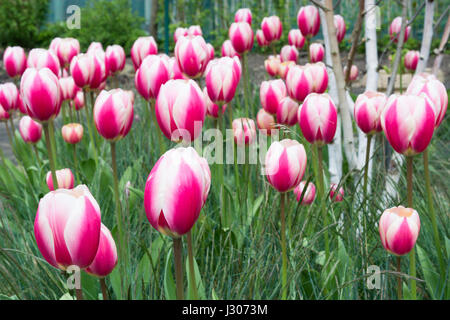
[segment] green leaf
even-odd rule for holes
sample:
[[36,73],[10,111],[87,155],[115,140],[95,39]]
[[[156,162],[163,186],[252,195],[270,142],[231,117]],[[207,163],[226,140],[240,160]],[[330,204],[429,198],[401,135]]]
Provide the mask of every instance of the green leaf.
[[172,265],[171,260],[172,253],[172,249],[169,249],[166,258],[164,277],[164,288],[165,296],[167,300],[176,300],[176,288],[171,269]]
[[117,266],[109,276],[109,278],[113,291],[115,295],[116,299],[121,299],[121,274],[118,267]]
[[440,287],[440,279],[439,274],[434,269],[432,264],[425,251],[418,245],[416,245],[418,258],[425,280],[428,290],[432,299],[436,299],[436,294],[435,290]]
[[[195,257],[194,260],[194,268],[196,287],[197,287],[198,299],[200,299],[205,300],[206,298],[205,290],[198,266]],[[191,281],[189,265],[189,259],[186,259],[186,271],[188,282],[188,299],[194,299],[194,297],[192,293],[192,287],[193,285]]]
[[213,287],[212,292],[212,300],[220,300],[217,295]]
[[92,159],[86,159],[88,160],[81,161],[80,165],[81,167],[81,171],[84,176],[86,179],[88,184],[90,184],[91,183],[96,170],[96,164],[94,160]]
[[128,189],[142,200],[144,199],[144,192],[141,190],[134,188],[130,186]]
[[85,272],[81,272],[81,282],[84,298],[87,300],[97,300],[100,291],[99,288],[99,282],[98,278],[89,274]]

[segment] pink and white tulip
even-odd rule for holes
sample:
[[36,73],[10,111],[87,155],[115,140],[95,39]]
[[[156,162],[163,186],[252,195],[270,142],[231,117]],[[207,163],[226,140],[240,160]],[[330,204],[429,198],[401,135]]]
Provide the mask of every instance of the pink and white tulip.
[[47,68],[51,70],[58,78],[60,74],[60,66],[59,59],[53,51],[38,48],[36,49],[32,49],[29,53],[27,61],[27,68],[33,68],[38,69]]
[[318,32],[320,27],[320,17],[318,9],[312,5],[306,5],[308,6],[301,7],[297,15],[297,20],[298,26],[303,36],[311,38],[315,36]]
[[202,157],[191,147],[188,148],[181,147],[168,150],[156,163],[149,175],[146,184],[144,194],[144,205],[147,217],[151,225],[157,230],[163,234],[170,236],[174,238],[178,238],[190,231],[197,220],[201,210],[205,203],[210,189],[211,179],[211,173],[206,159]]
[[219,116],[219,107],[221,110],[221,114],[224,114],[227,107],[226,103],[225,105],[224,103],[221,108],[211,100],[208,94],[208,93],[206,86],[203,90],[204,98],[205,98],[206,110],[206,114],[211,117],[217,119]]
[[92,90],[102,90],[105,88],[107,76],[108,76],[109,72],[107,69],[105,52],[102,50],[94,50],[88,53],[92,58],[93,65],[91,77],[90,76],[89,88]]
[[272,114],[276,114],[281,100],[287,96],[287,91],[286,86],[283,80],[279,79],[276,80],[262,81],[260,88],[260,101],[262,106],[267,112]]
[[117,264],[118,260],[117,249],[116,245],[111,233],[107,227],[102,223],[101,226],[100,237],[98,249],[95,257],[91,264],[86,268],[86,272],[90,274],[94,275],[100,278],[104,278],[112,272]]
[[136,71],[140,66],[145,57],[149,55],[153,55],[158,53],[157,45],[153,37],[149,36],[150,37],[139,37],[134,43],[131,49],[131,58]]
[[62,101],[71,100],[73,100],[80,89],[76,85],[74,79],[70,77],[59,78],[59,82],[61,90],[61,97]]
[[284,62],[280,62],[278,68],[278,76],[284,80],[286,80],[287,75],[291,67],[296,66],[296,63],[292,61],[286,61]]
[[86,52],[87,53],[89,54],[92,53],[96,51],[100,51],[104,53],[104,51],[102,43],[93,41],[95,42],[91,42]]
[[287,139],[280,141],[276,141],[272,143],[267,152],[265,160],[265,172],[269,183],[279,192],[287,192],[292,190],[301,182],[306,168],[307,158],[305,150],[302,144],[295,140]]
[[313,79],[312,82],[312,92],[319,93],[324,93],[326,90],[328,86],[328,74],[327,69],[324,63],[322,62],[315,62],[317,63],[307,64],[306,63],[306,67],[309,71]]
[[272,16],[268,17],[264,17],[261,23],[261,29],[263,33],[266,40],[270,43],[274,41],[276,41],[280,39],[282,34],[282,24],[280,18],[277,16]]
[[92,55],[84,54],[79,54],[72,59],[70,66],[70,72],[77,86],[85,89],[89,87],[92,76],[94,72],[94,63]]
[[231,41],[232,40],[225,40],[222,45],[221,50],[222,57],[228,56],[229,57],[233,57],[235,56],[240,57],[239,53],[235,50]]
[[297,49],[301,49],[304,46],[305,42],[305,38],[301,32],[300,29],[291,29],[288,34],[288,41],[291,46],[295,46]]
[[3,108],[4,110],[9,112],[19,108],[18,107],[19,91],[14,83],[10,82],[7,83],[1,84],[0,85],[0,104]]
[[63,126],[61,130],[62,136],[64,141],[70,144],[75,144],[79,143],[82,139],[83,135],[83,127],[81,124],[77,123],[71,123]]
[[[66,168],[66,169],[57,170],[56,173],[57,180],[59,189],[73,189],[74,185],[74,177],[70,169]],[[46,182],[48,187],[50,191],[55,191],[51,172],[49,171],[46,176]]]
[[[395,43],[398,42],[399,35],[401,31],[402,17],[399,16],[394,19],[391,24],[389,28],[389,32],[391,40],[394,40]],[[407,26],[405,30],[404,39],[404,43],[408,40],[411,29],[411,26]]]
[[170,78],[170,69],[168,60],[161,56],[155,55],[150,55],[145,58],[139,68],[136,72],[135,77],[135,85],[137,90],[142,97],[146,100],[155,99],[158,95],[161,85],[167,82]]
[[174,42],[176,43],[178,40],[180,38],[188,35],[188,29],[186,28],[181,27],[177,27],[174,33]]
[[71,107],[75,107],[75,110],[81,110],[84,106],[84,94],[82,90],[78,91],[74,99],[70,102],[71,106]]
[[239,8],[235,14],[235,17],[234,22],[245,22],[249,24],[250,26],[252,23],[252,14],[250,9],[248,8]]
[[309,93],[313,92],[314,79],[309,68],[305,66],[297,65],[290,67],[286,76],[286,84],[287,92],[291,98],[295,100],[300,103],[304,100]]
[[106,68],[108,71],[110,75],[114,75],[120,72],[124,69],[126,61],[126,57],[124,49],[119,45],[111,45],[113,46],[108,46],[105,53],[105,58]]
[[73,38],[63,38],[65,39],[61,39],[56,48],[56,52],[55,52],[59,60],[60,65],[63,67],[68,67],[70,64],[72,59],[80,53],[80,45],[78,40]]
[[304,191],[306,183],[306,181],[301,181],[299,185],[293,191],[296,196],[297,203],[299,201],[300,201],[303,191],[304,192],[303,197],[303,198],[300,204],[303,205],[309,205],[314,201],[316,193],[316,189],[315,185],[311,182],[309,182],[307,188],[306,186],[306,191]]
[[318,43],[312,43],[309,47],[309,53],[310,61],[313,63],[323,61],[324,55],[324,48],[322,44]]
[[205,82],[209,97],[215,104],[224,104],[230,102],[233,98],[235,94],[237,86],[240,80],[240,73],[237,66],[234,66],[236,62],[233,58],[227,57],[223,57],[214,61],[211,61],[207,69]]
[[258,111],[256,118],[256,121],[258,129],[264,134],[269,136],[272,134],[272,130],[276,129],[276,124],[274,116],[266,111],[262,108]]
[[344,39],[346,31],[346,25],[344,19],[341,15],[336,14],[335,16],[334,14],[334,25],[336,30],[336,34],[338,42],[339,44]]
[[281,62],[279,57],[277,56],[269,56],[269,58],[264,61],[264,65],[267,72],[270,76],[274,77],[274,76],[278,75],[278,72],[279,66]]
[[256,33],[256,38],[259,46],[262,47],[267,46],[271,43],[265,39],[263,31],[260,29],[258,29]]
[[191,36],[203,36],[202,30],[200,26],[198,25],[193,25],[188,28],[188,35]]
[[232,128],[235,142],[237,146],[241,147],[245,145],[250,145],[256,141],[256,128],[253,119],[243,118],[233,119]]
[[377,92],[371,91],[367,91],[364,93],[359,95],[355,102],[354,109],[354,118],[359,128],[366,134],[372,134],[382,131],[381,120],[381,115],[387,102],[387,98],[385,94]]
[[411,50],[407,52],[404,58],[404,64],[405,68],[411,71],[415,71],[419,60],[420,55],[419,51]]
[[56,268],[64,270],[71,265],[75,265],[81,268],[86,268],[91,264],[95,257],[99,244],[101,224],[101,216],[100,209],[98,204],[85,185],[80,185],[73,189],[60,189],[48,193],[40,200],[34,224],[34,232],[37,245],[41,253],[47,262]]
[[10,119],[11,115],[11,114],[6,111],[2,106],[1,104],[0,107],[0,121],[4,122]]
[[296,124],[298,122],[297,117],[298,110],[299,106],[297,102],[292,99],[288,96],[284,98],[279,102],[279,103],[276,114],[277,123],[282,124],[288,126],[292,126]]
[[179,66],[180,70],[187,76],[192,79],[202,76],[210,59],[210,56],[207,45],[203,37],[199,36],[186,36],[188,37],[183,37],[178,40],[175,47],[175,56]]
[[35,121],[30,117],[29,116],[25,116],[23,117],[22,117],[19,123],[19,131],[24,142],[31,144],[33,144],[38,143],[42,136],[42,125],[39,123]]
[[280,54],[280,58],[281,62],[290,61],[297,62],[298,57],[299,53],[296,47],[291,45],[286,45],[282,47]]
[[330,187],[330,195],[329,193],[330,200],[332,200],[334,202],[342,202],[343,200],[344,195],[344,191],[343,187],[340,187],[338,191],[337,189],[338,185],[334,183],[332,183]]
[[[349,79],[352,82],[356,80],[358,76],[359,72],[358,67],[354,64],[353,63],[350,70]],[[344,75],[345,75],[347,71],[347,67],[346,65],[343,69]]]
[[3,64],[6,71],[9,76],[13,78],[21,76],[27,67],[27,58],[24,49],[21,47],[16,46],[14,47],[7,47],[3,55]]
[[248,51],[252,49],[254,40],[254,36],[253,31],[248,23],[244,22],[235,22],[230,26],[229,31],[229,37],[235,51],[241,54]]

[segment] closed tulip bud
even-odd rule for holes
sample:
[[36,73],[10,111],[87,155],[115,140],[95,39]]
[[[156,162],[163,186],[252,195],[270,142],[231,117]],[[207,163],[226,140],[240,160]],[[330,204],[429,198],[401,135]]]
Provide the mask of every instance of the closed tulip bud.
[[313,63],[321,61],[323,61],[324,55],[324,48],[322,44],[318,43],[312,43],[309,47],[310,62],[311,61]]
[[52,40],[49,46],[49,50],[53,51],[56,55],[58,47],[62,40],[62,38],[58,37],[57,37],[53,39]]
[[136,71],[135,78],[135,85],[137,90],[142,97],[146,100],[155,99],[158,95],[161,85],[167,82],[170,78],[170,73],[168,60],[160,56],[156,55],[150,55],[145,58],[142,62],[141,67]]
[[10,113],[7,112],[2,106],[1,104],[0,107],[0,121],[5,121],[9,120],[11,116]]
[[158,50],[157,45],[153,37],[149,36],[150,37],[139,37],[134,43],[131,49],[131,58],[136,71],[140,66],[145,57],[149,55],[157,54]]
[[404,155],[411,156],[423,152],[427,147],[430,142],[433,135],[435,124],[435,113],[433,103],[424,93],[418,96],[409,94],[401,95],[394,95],[390,96],[384,109],[381,116],[381,121],[382,127],[387,139],[395,151]]
[[93,65],[92,74],[90,78],[89,87],[91,89],[103,90],[106,85],[106,80],[109,72],[106,67],[106,56],[104,51],[96,49],[87,54],[92,56]]
[[71,106],[76,108],[75,109],[76,111],[81,110],[84,106],[84,97],[83,90],[82,92],[81,90],[77,92],[75,97],[73,101],[71,101]]
[[381,120],[381,115],[386,104],[387,100],[386,95],[382,93],[371,91],[367,91],[364,93],[359,95],[355,102],[354,109],[354,118],[358,126],[364,133],[369,134],[373,134],[382,131]]
[[99,42],[91,42],[91,43],[88,48],[86,53],[92,53],[96,51],[100,51],[104,53],[104,50],[102,44]]
[[307,95],[313,91],[314,78],[309,68],[302,66],[295,65],[295,66],[290,67],[286,76],[286,82],[287,92],[291,98],[295,100],[300,103],[305,99]]
[[260,101],[263,108],[268,112],[272,114],[276,114],[280,101],[287,96],[286,86],[283,80],[279,79],[276,80],[262,81],[260,88]]
[[330,187],[330,192],[329,196],[332,201],[335,202],[342,202],[343,200],[344,195],[344,191],[343,187],[340,187],[338,191],[337,189],[338,185],[334,183],[332,183]]
[[257,114],[256,119],[257,125],[259,130],[264,134],[269,136],[272,134],[272,130],[277,128],[276,127],[276,123],[273,115],[269,113],[263,109],[260,109]]
[[256,128],[253,119],[243,118],[233,119],[232,128],[235,142],[237,146],[241,146],[248,145],[252,144],[256,139]]
[[206,113],[206,106],[203,93],[196,82],[192,80],[170,80],[161,86],[159,94],[156,100],[155,108],[156,118],[160,128],[166,137],[171,140],[177,142],[183,141],[190,142],[196,139],[201,132]]
[[267,46],[271,43],[265,39],[264,34],[260,28],[256,33],[256,38],[259,46],[262,47]]
[[188,28],[188,35],[191,36],[201,36],[203,35],[201,27],[198,25],[193,25]]
[[42,136],[42,125],[39,123],[35,121],[30,117],[29,116],[25,116],[23,117],[22,117],[19,123],[19,131],[24,142],[32,144],[38,143]]
[[[392,41],[393,39],[396,44],[398,41],[399,35],[401,31],[402,17],[399,16],[394,19],[391,24],[389,28],[389,34]],[[412,27],[407,25],[404,35],[404,43],[408,40],[411,29],[411,28]],[[407,23],[408,25],[408,20]]]
[[105,225],[101,224],[100,238],[97,252],[95,257],[91,264],[86,268],[86,272],[100,278],[104,278],[111,273],[117,264],[118,259],[117,252],[117,248],[114,240],[110,231]]
[[126,136],[131,128],[133,122],[134,110],[133,104],[134,99],[131,91],[127,91],[120,89],[114,89],[109,91],[102,91],[96,99],[93,112],[95,125],[100,135],[104,137],[105,139],[114,141],[122,138]]
[[406,69],[413,71],[415,71],[419,60],[420,55],[419,51],[411,50],[407,52],[404,58],[404,65]]
[[308,6],[301,7],[297,15],[297,20],[298,26],[304,36],[309,38],[313,37],[318,33],[320,26],[320,17],[318,9],[312,5],[306,5]]
[[168,61],[169,71],[169,79],[173,79],[174,80],[179,79],[183,79],[185,80],[190,79],[187,76],[182,73],[180,69],[177,61],[175,57],[171,57]]
[[305,150],[302,144],[301,144],[295,140],[287,139],[280,141],[276,141],[272,143],[267,152],[265,160],[265,172],[269,183],[279,192],[287,192],[292,190],[300,183],[305,171],[307,162],[307,158]]
[[81,124],[77,123],[69,123],[71,124],[64,125],[61,130],[64,141],[70,144],[75,144],[79,143],[82,139],[83,135],[83,127]]
[[174,42],[176,43],[178,40],[180,38],[188,35],[188,30],[187,28],[179,27],[175,29],[174,36]]
[[21,76],[27,67],[27,58],[24,49],[20,47],[17,46],[13,47],[7,47],[3,55],[3,64],[6,71],[9,76],[13,78]]
[[94,61],[92,55],[84,54],[79,54],[72,59],[70,66],[70,72],[74,80],[76,85],[81,88],[88,88],[92,77],[94,72]]
[[32,68],[28,68],[23,75],[21,81],[20,90],[23,101],[26,106],[28,114],[35,120],[42,122],[49,121],[58,115],[61,107],[61,91],[58,79],[47,67],[39,70]]
[[[351,82],[356,80],[357,78],[359,73],[358,68],[356,65],[352,64],[350,71],[349,78],[349,79]],[[347,71],[347,67],[346,65],[343,69],[344,75],[345,75]]]
[[324,93],[326,90],[328,86],[328,73],[325,64],[321,62],[315,62],[317,63],[307,64],[306,63],[306,67],[309,71],[311,75],[313,80],[312,83],[312,92],[319,93]]
[[301,49],[304,46],[305,42],[305,38],[301,32],[300,29],[291,29],[288,34],[288,41],[291,46],[295,46],[297,49]]
[[205,82],[209,97],[215,104],[222,104],[230,102],[233,98],[240,79],[240,74],[234,65],[235,65],[235,60],[229,57],[223,57],[210,63],[207,70]]
[[301,205],[309,205],[313,202],[315,198],[316,190],[315,185],[311,182],[309,182],[307,188],[306,186],[306,191],[304,191],[306,183],[306,181],[301,181],[300,183],[293,191],[296,196],[297,203],[300,200],[303,193],[303,198],[301,202]]
[[229,31],[229,37],[235,51],[241,54],[252,49],[254,40],[254,36],[253,31],[248,23],[244,22],[235,22],[230,26]]
[[27,61],[27,68],[33,68],[38,69],[47,68],[51,70],[58,78],[60,74],[60,65],[59,61],[57,57],[53,51],[37,48],[39,49],[32,49],[29,53]]
[[[57,170],[56,172],[56,176],[58,184],[58,188],[61,189],[73,189],[74,185],[74,177],[70,169],[66,168],[66,169]],[[46,178],[46,182],[48,187],[50,191],[54,191],[54,186],[51,172],[49,171],[47,174]]]
[[56,48],[56,52],[55,52],[59,60],[60,65],[64,67],[68,67],[69,66],[72,59],[80,53],[80,45],[78,40],[73,38],[65,38],[60,41]]
[[101,214],[98,204],[85,185],[80,185],[75,188],[70,190],[66,189],[60,189],[48,193],[40,200],[34,224],[34,232],[37,245],[42,255],[48,263],[55,267],[63,270],[72,265],[78,266],[80,268],[86,268],[91,264],[95,257],[99,244],[101,224]]
[[269,58],[264,61],[264,65],[266,70],[269,75],[274,77],[275,76],[278,74],[278,69],[281,62],[279,57],[273,56],[269,56]]
[[280,63],[278,67],[278,76],[284,80],[286,80],[287,75],[291,67],[296,66],[296,63],[292,61],[286,61],[281,63]]
[[436,120],[435,126],[438,127],[442,122],[444,118],[447,108],[448,104],[448,98],[447,91],[443,83],[438,80],[434,75],[422,73],[413,77],[412,81],[408,87],[407,92],[409,94],[419,95],[424,92],[433,103],[435,112]]
[[420,219],[417,211],[411,208],[406,208],[402,206],[398,206],[385,210],[382,215],[379,222],[379,230],[381,241],[383,246],[388,252],[398,256],[404,255],[410,252],[414,246],[418,237],[420,229]]
[[303,134],[306,140],[312,144],[322,145],[331,143],[335,135],[337,124],[337,109],[329,94],[321,94],[311,93],[306,99],[298,111],[298,121]]
[[209,57],[210,62],[213,58],[214,60],[215,55],[215,51],[213,46],[209,43],[206,44]]
[[[203,90],[204,97],[205,101],[206,109],[206,114],[211,117],[214,118],[218,118],[219,116],[219,106],[212,101],[211,100],[209,97],[206,86]],[[221,114],[224,114],[227,107],[226,103],[225,105],[224,103],[221,108]]]
[[155,229],[164,234],[174,238],[178,238],[190,231],[198,218],[199,214],[207,199],[210,187],[211,179],[211,173],[206,159],[200,156],[192,147],[186,148],[181,147],[172,149],[163,154],[151,171],[147,180],[144,193],[144,205],[148,220]]
[[246,8],[239,8],[235,14],[235,17],[234,22],[245,22],[249,24],[250,26],[252,23],[252,14],[250,9]]
[[64,101],[69,100],[73,100],[79,89],[76,85],[73,78],[71,77],[65,77],[59,79],[59,82],[61,90],[61,99]]
[[206,43],[202,36],[186,36],[188,37],[183,37],[178,40],[175,47],[175,57],[178,63],[180,70],[187,76],[193,79],[197,78],[203,75],[203,73],[210,59],[210,57]]
[[4,110],[8,112],[13,111],[18,108],[19,91],[14,83],[9,82],[9,83],[0,84],[0,104],[3,108]]
[[297,122],[297,115],[299,106],[298,103],[287,96],[280,101],[278,106],[276,115],[277,119],[277,123],[282,124],[288,126],[292,126],[296,124]]
[[261,29],[263,32],[265,39],[269,42],[276,41],[280,39],[282,34],[282,24],[280,18],[277,16],[271,16],[269,17],[264,17],[261,23]]
[[344,39],[346,31],[346,25],[344,19],[341,15],[336,14],[335,16],[334,14],[334,27],[335,25],[337,39],[339,43]]
[[126,61],[126,57],[124,49],[119,45],[111,45],[113,46],[108,46],[105,53],[105,58],[106,68],[109,72],[109,74],[114,75],[118,73],[124,69]]
[[239,53],[235,50],[231,41],[232,40],[225,40],[222,45],[221,51],[222,55],[222,57],[228,56],[229,57],[233,57],[235,56],[240,57]]
[[295,46],[287,45],[286,45],[282,47],[280,54],[280,58],[281,62],[290,61],[297,62],[298,57],[299,53]]

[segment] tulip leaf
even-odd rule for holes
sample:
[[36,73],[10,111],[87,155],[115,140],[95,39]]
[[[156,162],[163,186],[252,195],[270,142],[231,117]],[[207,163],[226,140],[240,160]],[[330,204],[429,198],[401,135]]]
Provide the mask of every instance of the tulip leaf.
[[[197,289],[198,297],[196,298],[200,299],[205,300],[206,298],[205,290],[199,269],[195,258],[193,259],[194,265],[195,280]],[[194,299],[192,287],[193,285],[191,281],[189,265],[189,259],[186,259],[186,271],[188,282],[188,299]]]
[[132,187],[128,187],[128,189],[142,200],[144,200],[144,193],[143,191]]
[[89,300],[96,300],[98,299],[99,289],[99,281],[96,277],[89,274],[85,272],[81,272],[81,282],[84,298],[84,299]]
[[165,266],[164,279],[164,288],[165,296],[167,300],[176,300],[176,288],[171,269],[172,265],[171,261],[172,253],[172,249],[169,249],[168,253],[167,253]]
[[92,159],[88,159],[80,162],[82,163],[80,163],[82,174],[83,174],[88,184],[90,184],[91,183],[95,173],[96,169],[96,165],[94,160]]
[[113,291],[115,295],[116,299],[121,299],[121,274],[119,270],[121,268],[117,267],[116,267],[109,276],[110,281]]
[[418,245],[416,245],[417,249],[418,260],[422,269],[426,285],[432,299],[437,299],[435,290],[440,287],[440,279],[439,274],[435,271],[431,262],[425,251]]

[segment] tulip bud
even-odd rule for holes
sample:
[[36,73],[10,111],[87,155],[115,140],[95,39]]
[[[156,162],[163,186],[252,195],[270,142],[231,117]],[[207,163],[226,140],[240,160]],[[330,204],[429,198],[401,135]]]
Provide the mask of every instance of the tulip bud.
[[267,152],[265,160],[265,173],[270,184],[279,192],[286,192],[292,190],[300,183],[305,171],[307,162],[307,158],[305,150],[302,144],[301,144],[295,140],[287,139],[280,141],[276,141],[272,143]]
[[200,77],[203,73],[209,61],[210,56],[208,50],[205,40],[200,36],[186,36],[188,37],[183,37],[178,40],[175,47],[175,56],[178,63],[180,69],[184,74],[193,79]]
[[27,68],[33,68],[38,69],[47,68],[51,70],[58,78],[60,74],[60,64],[58,59],[56,55],[52,51],[38,48],[39,49],[32,49],[29,54],[27,61]]
[[26,116],[22,117],[19,123],[19,131],[21,135],[24,142],[32,144],[38,143],[42,136],[42,125],[39,123],[35,121],[30,117],[29,116]]
[[45,122],[51,120],[58,115],[61,107],[61,91],[58,79],[47,67],[39,70],[32,68],[28,68],[24,73],[21,80],[20,90],[23,101],[25,103],[28,113],[32,118],[41,122]]
[[94,71],[94,63],[92,55],[84,54],[79,54],[72,59],[70,66],[70,72],[73,78],[76,85],[81,88],[88,88]]
[[1,104],[0,107],[0,121],[5,121],[9,120],[11,116],[2,106]]
[[336,14],[335,16],[334,14],[334,25],[336,30],[336,34],[338,42],[339,44],[344,39],[346,31],[346,25],[344,19],[341,15]]
[[150,55],[145,58],[139,68],[136,72],[135,77],[135,85],[137,90],[142,97],[146,100],[155,99],[158,95],[161,85],[167,82],[170,78],[170,73],[168,60],[160,56],[154,55]]
[[124,69],[126,61],[126,57],[124,49],[119,45],[111,45],[113,46],[108,46],[106,50],[105,57],[106,68],[109,72],[110,75],[114,75],[118,73]]
[[75,188],[70,190],[66,189],[60,189],[48,193],[40,200],[34,224],[34,232],[38,248],[47,262],[56,268],[64,270],[71,265],[75,265],[81,268],[85,268],[91,264],[95,257],[99,244],[101,224],[101,216],[100,209],[97,202],[93,197],[85,185],[80,185]]
[[201,36],[203,35],[201,27],[198,25],[193,25],[188,28],[188,36]]
[[232,23],[229,29],[229,37],[235,51],[241,54],[252,49],[253,45],[254,39],[253,31],[248,23],[244,22],[236,22]]
[[279,79],[276,80],[262,81],[260,88],[260,101],[263,108],[268,112],[272,114],[276,114],[280,101],[287,96],[287,91],[286,86],[283,80]]
[[59,82],[61,90],[61,97],[62,101],[70,100],[74,99],[79,89],[76,85],[74,79],[71,77],[64,77],[59,79]]
[[231,41],[232,40],[227,40],[223,42],[221,50],[222,56],[223,57],[227,56],[229,57],[233,57],[235,56],[240,57],[239,53],[235,50]]
[[102,223],[101,225],[100,238],[97,252],[95,257],[91,264],[86,268],[86,272],[93,275],[101,278],[105,277],[111,273],[117,264],[118,258],[116,245],[111,233],[107,227]]
[[398,206],[385,210],[382,215],[379,222],[379,231],[382,244],[387,251],[395,255],[400,256],[404,255],[410,252],[414,246],[418,237],[420,229],[420,219],[417,211],[411,208],[406,208],[402,206]]
[[[206,107],[203,93],[195,81],[191,80],[170,80],[161,86],[156,102],[155,107],[156,118],[160,128],[166,137],[172,141],[179,142],[182,140],[190,142],[196,139],[201,132],[206,113]],[[182,41],[183,37],[178,42]]]
[[281,63],[280,58],[273,56],[269,56],[269,58],[264,61],[264,65],[266,70],[269,75],[273,77],[277,75],[278,74],[278,70],[280,63]]
[[286,61],[281,63],[280,63],[278,67],[278,76],[284,80],[286,80],[287,75],[290,68],[296,65],[296,63],[292,61]]
[[82,92],[81,90],[77,92],[75,97],[73,101],[70,102],[72,107],[75,107],[75,111],[76,109],[77,111],[83,108],[84,106],[84,97],[83,90]]
[[415,71],[419,60],[420,55],[419,51],[417,51],[411,50],[407,52],[404,58],[404,65],[406,69],[413,71]]
[[265,38],[269,43],[280,39],[282,34],[282,24],[280,18],[277,16],[272,16],[268,17],[264,17],[261,23],[261,29],[263,32]]
[[322,145],[331,143],[335,135],[337,124],[337,109],[329,94],[321,94],[311,93],[305,100],[298,112],[298,121],[303,134],[306,140],[312,144]]
[[[212,101],[211,100],[208,94],[206,86],[203,90],[204,97],[205,101],[206,109],[206,114],[211,117],[214,118],[218,118],[219,116],[219,106]],[[225,105],[224,103],[221,108],[221,114],[224,114],[227,107],[226,103]]]
[[104,53],[104,50],[102,44],[99,42],[91,42],[91,43],[88,48],[86,52],[88,54],[92,53],[96,51],[100,51]]
[[210,62],[207,69],[205,82],[209,97],[215,104],[222,104],[230,102],[233,98],[240,79],[240,74],[234,65],[236,61],[229,57],[223,57],[221,58]]
[[19,91],[14,83],[9,82],[9,83],[0,84],[0,104],[3,108],[4,110],[8,112],[13,111],[18,108]]
[[[391,40],[392,40],[396,43],[398,42],[398,38],[401,31],[402,17],[399,16],[394,19],[391,24],[389,28],[389,32]],[[411,28],[412,27],[407,25],[404,36],[404,43],[408,40],[411,29]],[[408,25],[408,20],[407,23]]]
[[332,201],[335,202],[342,202],[343,200],[344,195],[344,191],[343,187],[340,187],[338,191],[337,189],[338,185],[334,183],[332,183],[330,187],[330,192],[329,196]]
[[328,86],[328,73],[325,64],[321,62],[318,62],[310,64],[306,64],[306,68],[308,69],[310,74],[312,77],[312,92],[319,93],[324,93],[326,90]]
[[306,183],[306,181],[301,181],[299,185],[293,191],[296,196],[296,197],[297,202],[300,201],[303,191],[304,192],[302,202],[301,200],[301,205],[309,205],[313,202],[315,198],[316,190],[315,185],[311,182],[309,182],[305,192],[304,190]]
[[[73,189],[74,185],[74,177],[70,169],[66,168],[66,169],[57,170],[56,172],[56,176],[58,184],[58,188],[61,189]],[[54,188],[52,176],[51,172],[49,171],[46,176],[46,182],[48,187],[50,191],[54,191]]]
[[297,20],[298,26],[304,36],[309,38],[313,37],[318,33],[320,26],[320,17],[318,9],[312,5],[306,5],[308,6],[301,7],[297,15]]
[[90,53],[88,52],[89,55],[91,55],[93,63],[92,73],[90,78],[89,87],[91,90],[96,89],[100,91],[104,89],[106,85],[106,80],[109,72],[106,68],[106,56],[104,50],[92,50]]
[[409,94],[401,95],[394,95],[390,96],[384,109],[381,115],[381,121],[382,127],[387,139],[395,151],[404,155],[411,156],[423,152],[427,147],[430,142],[433,135],[435,124],[435,113],[432,101],[423,93],[418,96]]
[[372,91],[367,91],[364,93],[359,95],[357,99],[354,106],[354,118],[358,126],[364,133],[369,134],[373,134],[382,131],[381,122],[381,118],[380,118],[387,101],[387,98],[385,94]]
[[322,44],[318,43],[312,43],[309,47],[310,61],[313,63],[321,61],[323,61],[324,55],[324,48]]
[[313,77],[308,67],[295,65],[289,68],[286,78],[286,84],[287,92],[291,98],[295,100],[300,103],[305,99],[307,95],[313,91]]
[[250,26],[252,23],[252,14],[249,8],[242,8],[240,10],[239,8],[235,14],[235,22],[245,22],[249,24]]
[[215,51],[213,46],[211,45],[213,44],[207,43],[206,46],[207,46],[207,50],[209,59],[209,61],[213,60],[215,56]]
[[257,114],[256,120],[258,128],[262,133],[269,136],[272,134],[272,130],[276,129],[276,123],[273,115],[267,112],[264,109],[260,109]]
[[281,62],[288,61],[298,62],[297,61],[299,53],[295,46],[288,45],[284,45],[281,50],[280,55]]
[[249,145],[253,143],[256,139],[256,130],[254,121],[252,119],[244,118],[240,118],[233,120],[232,125],[234,138],[236,145],[240,147],[245,145]]
[[20,77],[23,73],[27,67],[27,58],[24,49],[20,47],[17,46],[13,47],[7,47],[3,55],[3,64],[6,71],[9,76],[13,78],[16,77]]
[[298,103],[287,96],[280,101],[278,106],[276,116],[277,114],[277,122],[284,125],[288,126],[292,126],[296,124],[297,122],[297,115],[299,106]]
[[267,46],[271,43],[265,39],[264,34],[260,28],[256,33],[256,38],[259,46],[262,47]]
[[164,234],[174,238],[178,238],[190,231],[197,219],[202,208],[206,201],[209,192],[211,180],[211,175],[209,167],[205,158],[201,157],[192,147],[186,148],[180,147],[169,150],[161,156],[149,174],[146,184],[144,194],[144,204],[147,217],[150,223],[155,229]]
[[[356,80],[358,76],[359,70],[358,72],[358,67],[355,65],[353,63],[350,70],[349,79],[352,82]],[[343,69],[344,75],[345,75],[347,71],[347,67],[346,65]]]
[[53,53],[57,54],[57,51],[58,47],[62,40],[62,39],[63,38],[57,37],[53,39],[52,40],[49,46],[49,50],[53,51]]
[[157,54],[158,50],[157,45],[153,37],[149,36],[150,37],[139,37],[134,43],[131,49],[131,55],[132,61],[136,71],[140,66],[145,57],[149,55]]
[[178,40],[180,38],[188,35],[188,30],[187,28],[179,27],[175,29],[174,36],[174,42],[176,43]]
[[291,29],[288,34],[288,41],[291,46],[295,46],[297,49],[301,49],[304,45],[305,41],[305,38],[301,32],[300,29]]
[[73,38],[64,38],[66,39],[61,39],[58,44],[55,52],[59,60],[60,65],[64,67],[68,67],[70,64],[72,59],[80,53],[80,45],[78,40]]
[[69,143],[70,144],[76,144],[80,142],[83,136],[83,127],[81,124],[77,123],[69,123],[71,124],[64,125],[61,130],[62,130],[62,136],[65,142]]

